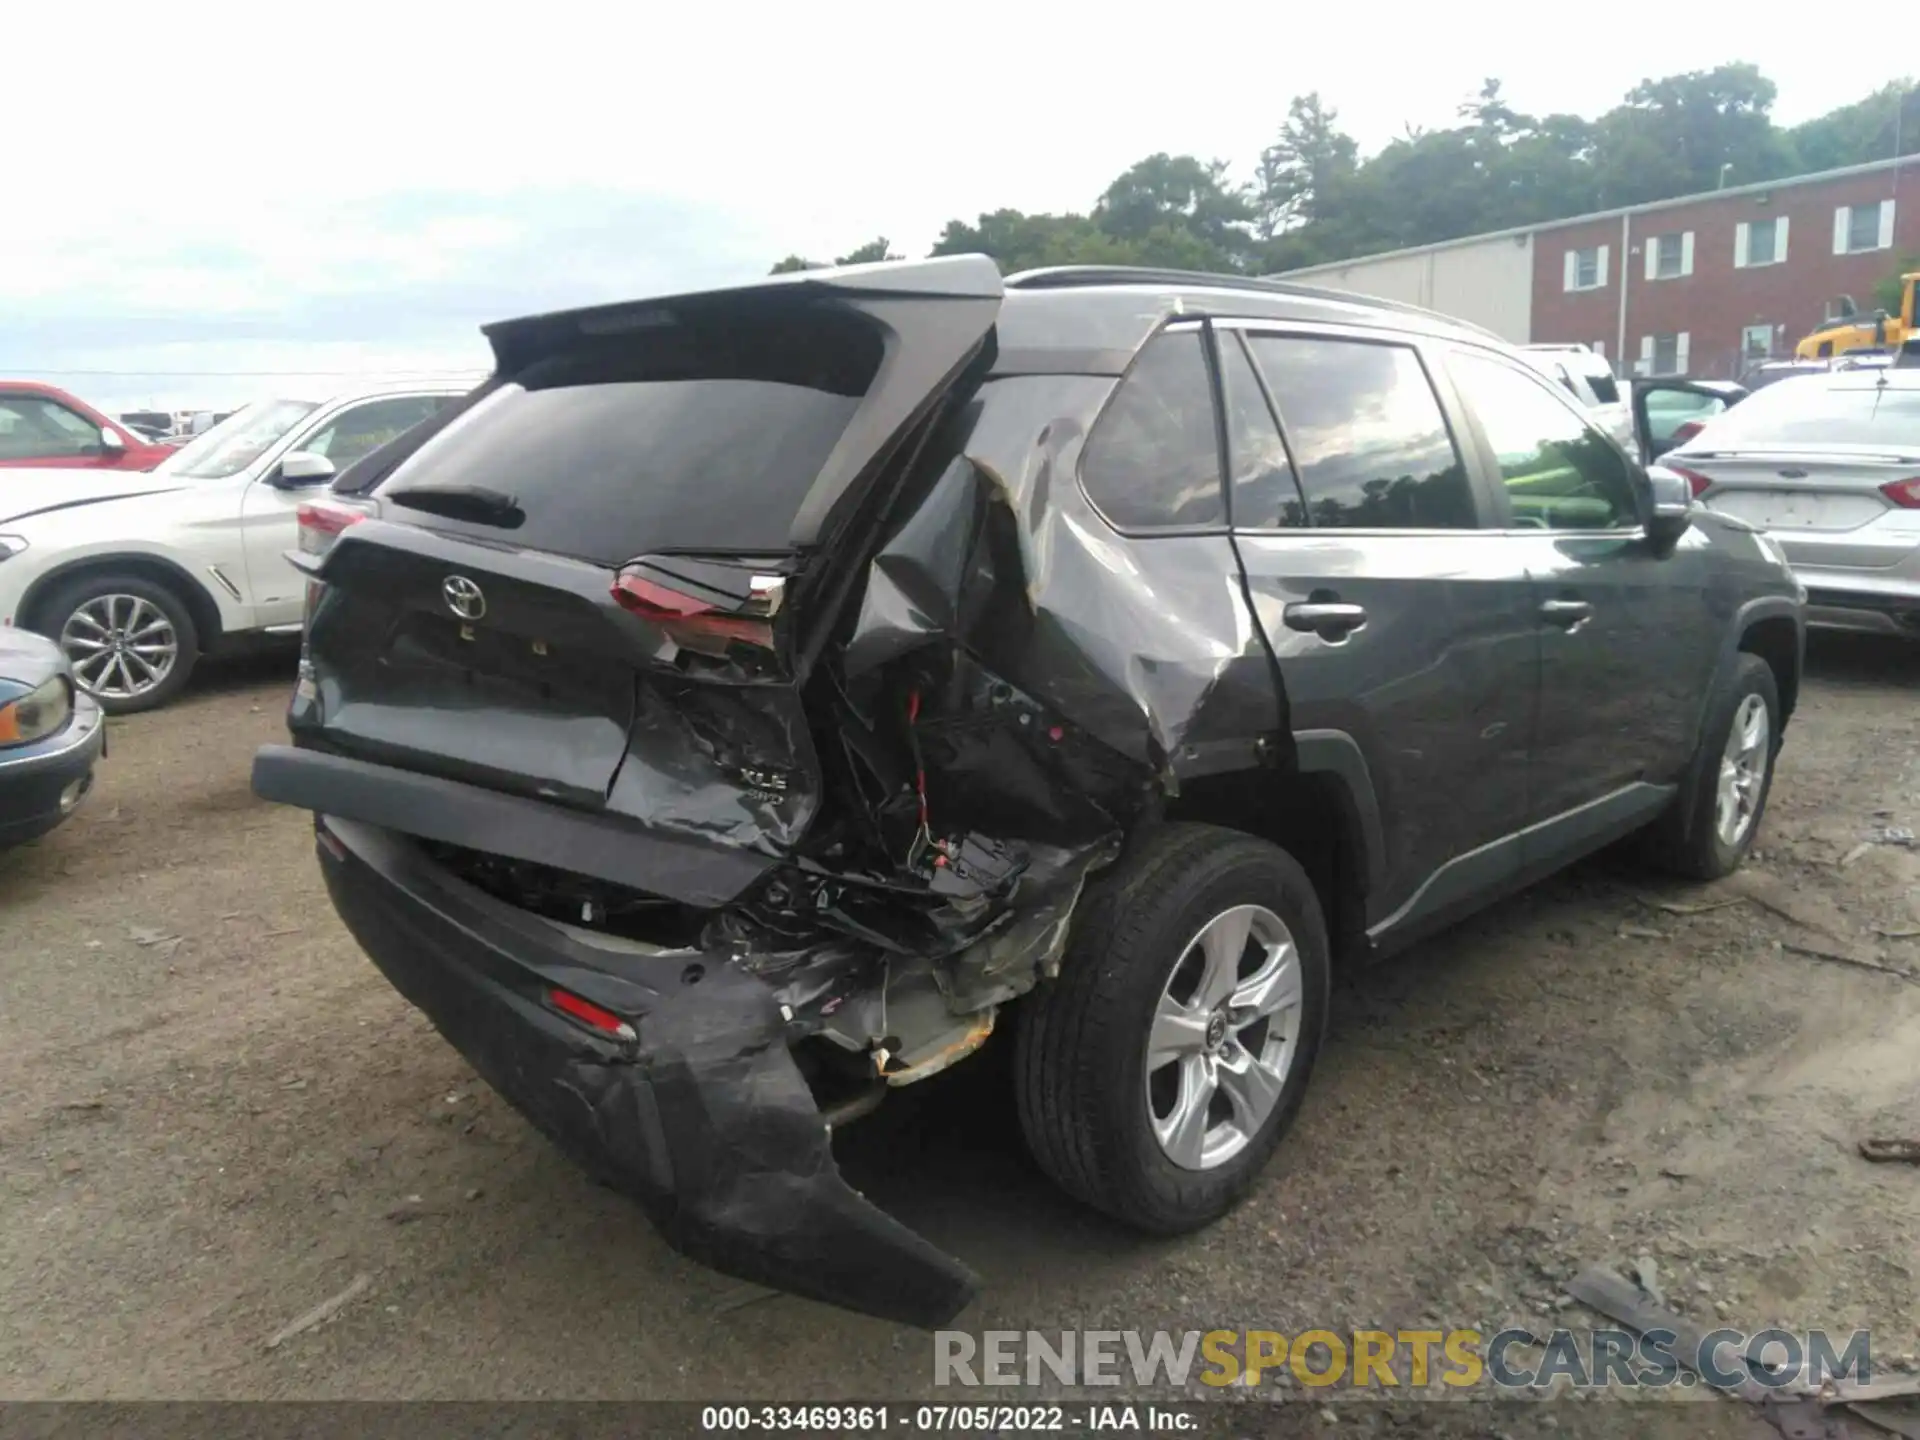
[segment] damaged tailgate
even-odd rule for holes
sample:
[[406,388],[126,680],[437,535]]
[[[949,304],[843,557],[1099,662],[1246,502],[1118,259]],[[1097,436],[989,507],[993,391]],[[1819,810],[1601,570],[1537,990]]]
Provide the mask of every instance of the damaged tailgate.
[[320,583],[290,727],[297,749],[263,755],[255,784],[265,798],[551,864],[700,906],[725,903],[793,848],[818,810],[822,780],[800,693],[851,586],[853,567],[832,564],[877,481],[895,476],[899,449],[988,341],[1002,288],[992,262],[974,257],[816,279],[804,275],[740,289],[516,320],[488,328],[500,368],[493,387],[404,459],[378,492],[379,518],[348,528],[312,573]]

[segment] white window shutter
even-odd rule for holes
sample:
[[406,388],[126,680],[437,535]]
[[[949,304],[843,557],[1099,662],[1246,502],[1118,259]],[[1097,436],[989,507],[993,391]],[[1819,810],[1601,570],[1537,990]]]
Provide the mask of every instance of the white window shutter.
[[1578,252],[1573,250],[1565,251],[1563,273],[1563,288],[1567,291],[1574,291],[1578,285]]
[[1739,222],[1736,227],[1734,264],[1736,268],[1746,268],[1749,263],[1751,222]]
[[1847,253],[1851,207],[1841,206],[1835,210],[1833,237],[1833,251],[1836,255]]
[[1643,375],[1650,374],[1653,367],[1655,344],[1654,337],[1650,335],[1643,335],[1641,343],[1640,356],[1637,368],[1638,372]]
[[1606,353],[1605,344],[1603,340],[1593,342],[1592,350],[1595,354],[1604,357]]
[[1788,245],[1789,217],[1783,213],[1775,219],[1775,235],[1774,258],[1775,263],[1783,262],[1787,259]]
[[1681,331],[1676,335],[1675,356],[1675,373],[1685,375],[1689,368],[1689,332]]
[[1597,246],[1596,284],[1604,287],[1608,280],[1609,250],[1608,245]]
[[1644,268],[1644,277],[1648,280],[1653,280],[1657,278],[1657,269],[1659,248],[1658,237],[1649,237],[1643,244],[1643,250],[1645,259]]
[[1689,276],[1693,273],[1694,232],[1688,231],[1683,233],[1682,238],[1680,275]]
[[1890,249],[1893,244],[1895,203],[1891,198],[1880,203],[1878,245],[1882,249]]

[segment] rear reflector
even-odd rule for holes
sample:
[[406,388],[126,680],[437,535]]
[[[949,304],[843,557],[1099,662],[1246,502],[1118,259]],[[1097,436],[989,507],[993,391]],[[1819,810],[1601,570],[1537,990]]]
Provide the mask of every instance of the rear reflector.
[[1698,498],[1714,484],[1713,480],[1707,476],[1680,466],[1667,467],[1687,480],[1694,497]]
[[1882,494],[1896,507],[1920,509],[1920,476],[1889,482],[1879,487]]
[[676,590],[631,571],[621,571],[612,585],[613,598],[626,610],[659,627],[688,649],[719,653],[730,643],[737,642],[771,650],[774,646],[771,620],[728,612],[707,601]]
[[591,1002],[559,988],[551,988],[548,993],[548,1000],[559,1010],[589,1027],[622,1040],[631,1041],[638,1037],[634,1028],[618,1016]]

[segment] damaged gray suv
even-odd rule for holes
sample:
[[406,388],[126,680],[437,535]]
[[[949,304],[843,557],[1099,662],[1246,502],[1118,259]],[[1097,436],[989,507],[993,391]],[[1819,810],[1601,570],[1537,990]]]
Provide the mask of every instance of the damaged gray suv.
[[1695,509],[1680,477],[1646,469],[1492,335],[1419,310],[1285,284],[1097,268],[1002,276],[981,256],[798,274],[741,288],[533,317],[488,326],[497,371],[476,392],[359,464],[301,516],[310,613],[287,745],[257,756],[256,792],[311,811],[332,902],[375,963],[492,1085],[583,1167],[638,1199],[673,1245],[729,1273],[882,1316],[935,1326],[969,1302],[974,1275],[852,1191],[833,1163],[830,1132],[1009,1029],[1020,1122],[1038,1164],[1077,1198],[1149,1233],[1181,1233],[1215,1220],[1250,1188],[1298,1110],[1327,1021],[1331,970],[1405,944],[1631,831],[1679,874],[1725,875],[1751,846],[1801,674],[1804,596],[1770,539],[1733,519]]

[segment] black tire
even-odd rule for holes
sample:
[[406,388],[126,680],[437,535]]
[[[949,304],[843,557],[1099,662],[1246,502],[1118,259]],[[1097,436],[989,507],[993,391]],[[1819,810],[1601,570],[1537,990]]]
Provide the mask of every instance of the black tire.
[[[1738,868],[1751,849],[1763,821],[1781,741],[1781,709],[1776,679],[1770,666],[1756,654],[1740,653],[1734,671],[1712,700],[1692,776],[1667,812],[1648,829],[1646,856],[1658,868],[1683,878],[1705,881],[1723,878]],[[1766,710],[1768,733],[1764,747],[1764,768],[1750,822],[1734,843],[1722,837],[1716,823],[1722,760],[1735,720],[1750,697],[1759,697]]]
[[[1327,1024],[1330,950],[1320,904],[1304,869],[1279,848],[1241,833],[1185,823],[1149,831],[1082,899],[1059,977],[1038,987],[1019,1007],[1013,1063],[1018,1113],[1031,1152],[1042,1169],[1068,1193],[1134,1227],[1156,1234],[1178,1234],[1202,1227],[1226,1212],[1251,1187],[1298,1111]],[[1194,937],[1208,920],[1235,906],[1258,904],[1273,913],[1291,932],[1298,960],[1301,997],[1294,1053],[1273,1111],[1238,1153],[1211,1169],[1182,1168],[1170,1159],[1150,1127],[1146,1046],[1156,1006]]]
[[154,688],[132,695],[100,694],[79,681],[109,715],[122,715],[153,709],[171,702],[187,684],[200,654],[199,638],[189,606],[173,589],[144,577],[126,572],[100,571],[79,576],[64,583],[36,605],[33,629],[58,641],[70,618],[86,604],[107,596],[135,596],[157,609],[171,626],[177,649],[172,666]]

